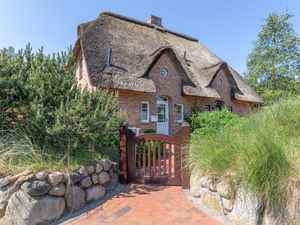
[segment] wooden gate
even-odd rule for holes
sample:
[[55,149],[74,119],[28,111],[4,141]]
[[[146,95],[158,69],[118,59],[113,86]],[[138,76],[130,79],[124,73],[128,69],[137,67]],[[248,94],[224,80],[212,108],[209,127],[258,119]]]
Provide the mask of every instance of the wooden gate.
[[147,134],[136,136],[135,133],[123,126],[120,130],[120,181],[124,183],[130,182],[143,183],[153,183],[169,185],[180,185],[184,188],[189,188],[189,174],[184,168],[184,158],[189,138],[190,129],[188,124],[184,123],[181,129],[174,136],[159,134]]

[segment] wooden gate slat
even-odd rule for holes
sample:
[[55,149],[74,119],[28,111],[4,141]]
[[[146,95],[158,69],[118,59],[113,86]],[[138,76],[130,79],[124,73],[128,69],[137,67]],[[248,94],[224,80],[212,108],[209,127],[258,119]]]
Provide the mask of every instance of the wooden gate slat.
[[153,176],[156,176],[156,141],[153,141]]
[[161,143],[162,142],[158,141],[158,176],[161,176]]
[[164,141],[164,143],[163,147],[164,145],[163,150],[163,166],[164,176],[166,176],[166,144]]
[[149,139],[148,142],[148,176],[151,176],[151,143]]
[[147,175],[146,174],[146,149],[145,142],[143,142],[143,176]]
[[142,147],[141,143],[138,143],[137,148],[138,146],[138,174],[137,172],[138,176],[141,176],[141,153]]
[[172,151],[174,146],[173,144],[169,144],[169,150],[168,148],[169,156],[168,154],[169,158],[169,165],[168,166],[169,168],[168,169],[170,178],[172,175],[172,170],[171,172],[172,168],[172,153],[173,155]]

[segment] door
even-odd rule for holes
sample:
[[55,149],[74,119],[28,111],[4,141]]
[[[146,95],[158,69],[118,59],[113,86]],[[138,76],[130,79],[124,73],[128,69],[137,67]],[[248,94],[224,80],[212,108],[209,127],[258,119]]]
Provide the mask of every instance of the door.
[[168,135],[169,133],[169,121],[168,104],[168,99],[165,97],[160,97],[160,95],[157,99],[157,133],[160,134],[164,134]]

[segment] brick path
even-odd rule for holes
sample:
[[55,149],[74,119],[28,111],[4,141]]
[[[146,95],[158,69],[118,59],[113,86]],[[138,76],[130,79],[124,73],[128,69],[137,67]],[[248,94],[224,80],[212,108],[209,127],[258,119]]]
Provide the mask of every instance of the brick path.
[[123,191],[105,202],[104,204],[98,207],[64,223],[68,225],[99,225],[104,224],[137,225],[169,225],[173,224],[180,225],[218,225],[219,223],[212,218],[207,216],[198,209],[188,200],[180,187],[172,186],[142,185],[132,184],[125,187]]

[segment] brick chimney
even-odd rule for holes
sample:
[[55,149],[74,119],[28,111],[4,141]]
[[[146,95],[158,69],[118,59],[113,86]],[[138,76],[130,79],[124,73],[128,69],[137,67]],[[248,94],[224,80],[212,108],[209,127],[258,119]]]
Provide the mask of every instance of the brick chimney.
[[149,24],[150,24],[162,27],[162,19],[159,17],[152,15],[148,17],[147,22]]

